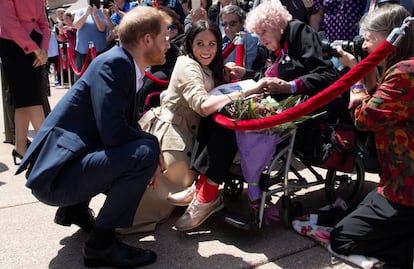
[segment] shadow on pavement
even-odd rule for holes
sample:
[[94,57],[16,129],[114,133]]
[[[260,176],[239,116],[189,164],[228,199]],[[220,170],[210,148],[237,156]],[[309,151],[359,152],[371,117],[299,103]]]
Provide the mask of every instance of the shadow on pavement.
[[0,163],[0,173],[3,172],[10,170],[9,169],[9,167],[5,164],[1,162]]
[[[329,254],[313,240],[298,234],[292,230],[284,227],[280,222],[273,222],[269,225],[265,225],[259,230],[241,230],[224,222],[224,212],[215,214],[199,227],[189,232],[180,232],[173,229],[174,222],[183,212],[185,208],[177,208],[167,222],[157,226],[157,231],[150,233],[124,235],[120,238],[126,243],[140,247],[155,250],[158,256],[157,262],[144,268],[160,268],[252,268],[269,263],[275,264],[281,268],[292,268],[292,257],[298,256],[298,260],[293,261],[295,268],[331,268],[337,261],[333,260]],[[73,236],[63,238],[60,242],[62,247],[54,258],[50,261],[49,268],[69,269],[74,268],[83,268],[82,251],[84,242],[88,235],[79,229]],[[324,189],[311,191],[296,198],[303,203],[305,210],[314,210],[326,204]],[[243,196],[231,201],[231,206],[244,206],[245,200]],[[373,189],[377,184],[373,182],[365,182],[365,194]],[[313,256],[315,249],[321,255],[316,260]]]

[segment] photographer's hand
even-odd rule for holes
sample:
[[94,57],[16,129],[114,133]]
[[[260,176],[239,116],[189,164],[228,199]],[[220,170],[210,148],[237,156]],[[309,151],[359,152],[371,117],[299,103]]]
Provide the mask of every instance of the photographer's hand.
[[339,55],[341,55],[342,56],[337,59],[339,60],[341,64],[350,68],[354,67],[358,62],[357,61],[354,55],[350,53],[343,50],[341,46],[337,46],[336,49]]

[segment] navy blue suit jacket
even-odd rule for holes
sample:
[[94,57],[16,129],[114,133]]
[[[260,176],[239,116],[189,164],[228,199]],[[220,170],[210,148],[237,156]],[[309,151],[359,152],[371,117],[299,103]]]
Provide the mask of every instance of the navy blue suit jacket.
[[93,60],[82,77],[72,87],[59,102],[45,120],[17,170],[16,175],[28,168],[26,186],[30,188],[39,188],[46,191],[53,189],[53,182],[62,168],[71,160],[98,149],[120,145],[145,136],[156,138],[142,130],[137,123],[138,110],[135,99],[136,93],[136,76],[133,58],[126,50],[120,47],[115,47]]

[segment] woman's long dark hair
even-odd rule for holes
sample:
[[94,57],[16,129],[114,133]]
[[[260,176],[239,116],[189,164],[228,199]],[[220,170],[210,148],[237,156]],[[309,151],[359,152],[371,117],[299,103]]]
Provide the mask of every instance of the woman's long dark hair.
[[200,20],[194,23],[193,22],[191,29],[188,33],[181,49],[181,53],[190,57],[197,61],[193,53],[192,46],[195,38],[199,33],[207,30],[211,32],[215,37],[217,41],[217,52],[211,63],[207,66],[212,70],[213,77],[221,82],[224,82],[223,74],[224,64],[221,51],[222,45],[222,38],[221,33],[217,25],[209,22],[205,20]]

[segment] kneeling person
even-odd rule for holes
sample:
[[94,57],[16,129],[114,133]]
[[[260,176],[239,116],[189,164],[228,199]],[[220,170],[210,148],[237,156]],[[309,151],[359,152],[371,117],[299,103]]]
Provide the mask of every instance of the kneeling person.
[[[55,223],[67,226],[75,224],[91,234],[84,247],[84,261],[86,266],[134,267],[154,262],[157,256],[153,251],[141,249],[124,244],[115,238],[115,228],[130,227],[141,198],[148,185],[160,176],[162,162],[158,140],[154,136],[143,131],[137,123],[138,117],[136,94],[142,85],[144,70],[149,66],[165,63],[165,52],[170,47],[167,29],[172,20],[165,12],[149,7],[137,7],[124,16],[119,28],[121,47],[115,47],[95,59],[84,74],[60,101],[46,119],[24,157],[16,173],[19,174],[28,168],[26,185],[39,200],[46,204],[59,207],[55,217]],[[106,199],[95,220],[89,206],[89,200],[100,193],[106,193]]]

